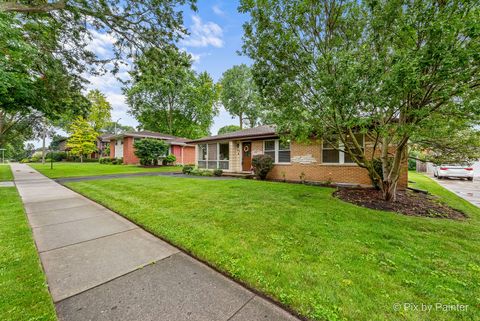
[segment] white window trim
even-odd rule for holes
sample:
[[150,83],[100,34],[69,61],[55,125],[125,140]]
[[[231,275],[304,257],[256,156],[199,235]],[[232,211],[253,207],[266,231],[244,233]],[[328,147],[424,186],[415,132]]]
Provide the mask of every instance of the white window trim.
[[[275,157],[274,162],[274,164],[282,165],[286,165],[291,164],[291,161],[289,162],[279,162],[279,154],[280,140],[278,139],[268,139],[263,141],[263,152],[265,153],[266,151],[265,146],[265,142],[267,141],[271,141],[273,140],[275,145],[274,150]],[[288,151],[289,151],[290,151],[290,159],[291,159],[291,144],[289,141],[289,145],[290,147]],[[287,151],[288,150],[281,150],[283,151]]]
[[[345,162],[345,155],[344,146],[343,142],[339,141],[338,145],[338,149],[337,151],[339,154],[339,162],[324,162],[323,159],[324,141],[322,138],[322,144],[321,149],[322,155],[322,164],[343,164],[350,165],[357,164],[354,162]],[[363,143],[363,148],[365,148],[365,136],[366,135],[362,134]],[[325,149],[332,150],[337,150],[334,148],[327,148]]]

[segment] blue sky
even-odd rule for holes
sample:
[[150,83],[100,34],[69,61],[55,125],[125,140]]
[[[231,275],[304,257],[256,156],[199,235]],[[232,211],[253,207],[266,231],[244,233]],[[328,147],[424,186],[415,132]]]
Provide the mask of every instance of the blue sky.
[[[223,72],[234,65],[243,63],[250,64],[250,60],[246,57],[236,54],[242,47],[243,23],[247,20],[247,16],[237,11],[238,1],[206,1],[198,0],[198,12],[184,11],[184,22],[190,34],[177,45],[191,54],[194,59],[193,68],[197,71],[207,71],[215,81],[219,80]],[[120,123],[133,126],[138,124],[136,120],[127,113],[128,109],[121,91],[121,85],[110,73],[102,76],[86,76],[91,83],[88,87],[92,89],[98,89],[105,93],[113,108],[112,117],[114,121],[121,118]],[[89,48],[100,56],[108,56],[112,44],[114,40],[110,35],[92,32],[94,38]],[[214,124],[211,129],[212,134],[216,134],[220,127],[231,124],[238,124],[238,119],[234,119],[221,107],[220,113],[214,120]],[[122,78],[127,76],[128,66],[119,73]]]

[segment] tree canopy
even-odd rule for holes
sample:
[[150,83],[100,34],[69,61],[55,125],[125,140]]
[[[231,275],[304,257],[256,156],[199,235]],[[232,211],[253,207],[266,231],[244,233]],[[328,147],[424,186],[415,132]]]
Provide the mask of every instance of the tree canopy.
[[220,83],[222,88],[221,95],[221,101],[226,110],[232,115],[239,117],[239,123],[240,129],[243,129],[243,125],[246,121],[249,127],[255,127],[261,115],[261,110],[260,97],[250,69],[247,65],[242,64],[234,66],[223,73]]
[[234,125],[228,125],[221,127],[218,131],[217,135],[228,133],[237,131],[241,129],[240,126]]
[[86,98],[91,102],[91,107],[88,114],[87,119],[90,124],[96,132],[100,132],[100,131],[107,123],[111,121],[111,110],[112,108],[106,97],[103,93],[98,90],[92,90],[88,92]]
[[[150,47],[162,48],[167,44],[172,44],[186,33],[183,23],[181,6],[189,6],[196,11],[195,1],[185,0],[133,0],[129,1],[113,0],[104,1],[82,0],[32,1],[5,1],[0,4],[0,12],[15,14],[19,18],[17,26],[28,32],[32,41],[42,53],[55,53],[72,74],[79,76],[85,72],[94,72],[99,64],[112,63],[113,71],[118,71],[119,65],[124,59],[128,59]],[[112,36],[113,56],[98,56],[89,45],[95,31]]]
[[71,135],[67,141],[67,145],[70,149],[71,154],[79,157],[81,162],[83,162],[83,158],[88,155],[98,150],[96,144],[97,138],[97,134],[94,130],[92,126],[82,117],[78,117],[71,125],[70,130]]
[[[455,121],[475,119],[479,112],[480,18],[480,8],[475,2],[451,1],[338,1],[334,0],[326,2],[299,1],[295,5],[285,0],[255,1],[243,0],[239,10],[251,14],[251,21],[245,25],[244,52],[254,60],[253,71],[254,77],[266,101],[270,114],[280,131],[304,140],[313,134],[348,154],[358,165],[367,169],[373,180],[377,180],[386,200],[394,200],[397,184],[411,138],[423,128],[436,125],[438,115],[444,115]],[[367,135],[368,144],[364,149],[355,135],[355,131]],[[376,169],[376,160],[381,162],[381,172]]]
[[210,76],[205,72],[198,74],[191,69],[191,56],[172,47],[167,50],[159,50],[153,47],[144,55],[137,59],[135,69],[131,72],[132,82],[125,90],[127,102],[130,107],[130,113],[137,118],[142,128],[189,138],[197,138],[208,134],[214,117],[218,112],[217,102],[219,95],[219,87],[215,84]]

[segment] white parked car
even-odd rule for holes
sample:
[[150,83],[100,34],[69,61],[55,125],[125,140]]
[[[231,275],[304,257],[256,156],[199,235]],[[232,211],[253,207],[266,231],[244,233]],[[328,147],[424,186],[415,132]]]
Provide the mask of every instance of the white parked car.
[[474,172],[472,165],[450,164],[443,164],[441,165],[434,166],[434,176],[439,179],[446,178],[465,178],[473,182]]

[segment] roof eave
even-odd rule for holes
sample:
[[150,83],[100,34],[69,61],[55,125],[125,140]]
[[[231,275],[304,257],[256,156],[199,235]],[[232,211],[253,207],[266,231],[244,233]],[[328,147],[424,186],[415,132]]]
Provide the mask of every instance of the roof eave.
[[238,140],[255,139],[270,138],[274,138],[279,137],[279,135],[275,133],[266,133],[264,134],[246,135],[231,137],[219,137],[204,139],[199,139],[186,142],[188,143],[193,144],[204,143],[202,142],[221,141],[229,141]]

